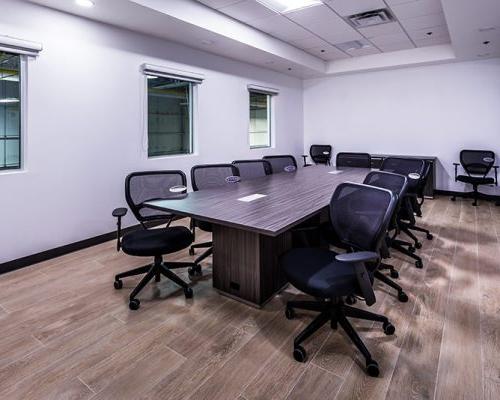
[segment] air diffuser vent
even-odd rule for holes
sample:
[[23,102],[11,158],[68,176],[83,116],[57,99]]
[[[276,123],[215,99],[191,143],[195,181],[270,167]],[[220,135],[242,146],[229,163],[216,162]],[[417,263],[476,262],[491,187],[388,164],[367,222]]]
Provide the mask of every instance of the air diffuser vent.
[[386,9],[380,9],[366,12],[353,15],[347,17],[348,22],[354,27],[357,28],[367,27],[377,25],[388,23],[394,21],[394,18],[390,12]]

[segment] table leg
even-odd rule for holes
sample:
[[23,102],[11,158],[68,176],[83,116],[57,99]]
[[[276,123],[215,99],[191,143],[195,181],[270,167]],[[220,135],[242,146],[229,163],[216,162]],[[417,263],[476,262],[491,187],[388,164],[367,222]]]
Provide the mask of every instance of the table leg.
[[253,306],[261,307],[285,286],[287,282],[279,263],[279,256],[292,248],[292,235],[289,231],[274,237],[235,228],[213,225],[213,242],[214,246],[213,263],[213,286],[221,293]]

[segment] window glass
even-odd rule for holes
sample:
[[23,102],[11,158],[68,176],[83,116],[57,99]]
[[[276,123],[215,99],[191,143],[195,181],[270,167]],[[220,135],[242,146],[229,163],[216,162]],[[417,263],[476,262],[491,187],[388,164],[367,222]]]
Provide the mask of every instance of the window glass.
[[271,125],[270,121],[271,111],[271,95],[260,93],[249,91],[250,101],[250,117],[249,132],[250,148],[271,147]]

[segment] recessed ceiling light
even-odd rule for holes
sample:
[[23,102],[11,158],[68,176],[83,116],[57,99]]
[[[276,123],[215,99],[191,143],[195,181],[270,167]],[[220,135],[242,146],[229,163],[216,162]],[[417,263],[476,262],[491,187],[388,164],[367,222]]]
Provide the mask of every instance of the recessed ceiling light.
[[305,8],[319,5],[323,4],[321,0],[256,0],[261,4],[270,9],[279,13],[286,13],[299,10]]
[[93,7],[96,4],[93,1],[89,0],[75,0],[75,3],[80,6],[82,7],[89,8]]

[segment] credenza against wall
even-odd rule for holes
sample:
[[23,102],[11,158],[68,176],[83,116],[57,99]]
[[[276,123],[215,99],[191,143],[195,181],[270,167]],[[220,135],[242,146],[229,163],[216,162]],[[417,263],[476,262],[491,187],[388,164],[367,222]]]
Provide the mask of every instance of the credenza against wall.
[[428,180],[426,185],[424,189],[424,196],[428,198],[434,198],[434,195],[436,179],[437,157],[433,156],[412,156],[406,155],[384,154],[371,154],[372,168],[380,168],[384,159],[390,157],[398,157],[409,158],[422,159],[431,163],[431,172]]

